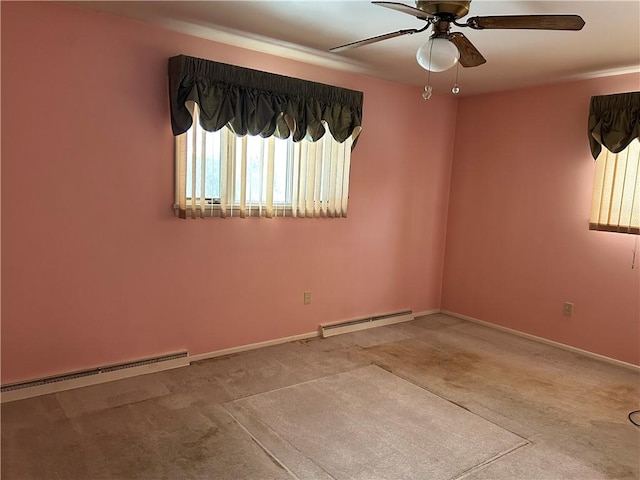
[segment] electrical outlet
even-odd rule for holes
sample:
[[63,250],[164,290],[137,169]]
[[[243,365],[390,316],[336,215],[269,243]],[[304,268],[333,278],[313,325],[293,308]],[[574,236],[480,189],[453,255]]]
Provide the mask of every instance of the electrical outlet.
[[307,305],[311,303],[311,292],[307,291],[305,291],[304,294],[304,304]]
[[565,302],[563,308],[563,313],[565,316],[569,316],[569,317],[573,315],[573,307],[574,307],[573,303],[567,302]]

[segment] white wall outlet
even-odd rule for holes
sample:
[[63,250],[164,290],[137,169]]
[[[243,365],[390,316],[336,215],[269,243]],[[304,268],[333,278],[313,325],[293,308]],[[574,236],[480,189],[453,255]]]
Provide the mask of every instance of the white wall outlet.
[[563,308],[563,313],[565,316],[569,316],[569,317],[573,315],[573,310],[574,306],[573,303],[567,302],[565,302]]
[[304,294],[304,304],[307,305],[311,303],[311,292],[309,291],[305,291]]

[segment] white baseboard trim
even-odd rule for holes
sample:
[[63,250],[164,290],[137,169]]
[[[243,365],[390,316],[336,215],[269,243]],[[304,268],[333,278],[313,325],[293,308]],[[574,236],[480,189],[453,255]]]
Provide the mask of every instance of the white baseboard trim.
[[575,347],[543,338],[506,327],[481,320],[469,316],[446,310],[440,310],[440,313],[465,320],[491,328],[522,337],[541,343],[549,345],[594,359],[638,372],[640,372],[640,366],[588,351]]
[[[315,331],[266,341],[249,344],[216,351],[188,356],[176,359],[118,370],[77,378],[4,392],[0,394],[0,403],[4,403],[104,383],[186,366],[194,362],[243,352],[290,342],[320,337],[320,331]],[[419,317],[441,313],[538,342],[549,345],[607,363],[635,371],[640,373],[640,366],[632,364],[571,346],[474,318],[469,316],[446,310],[434,309],[415,313],[406,316],[391,318],[388,324],[410,321]],[[380,322],[374,326],[382,326]]]
[[222,356],[234,354],[257,349],[281,344],[285,343],[319,337],[319,332],[310,332],[302,334],[260,342],[230,348],[211,352],[193,355],[189,356],[188,359],[191,362],[195,362]]
[[[95,385],[108,382],[185,366],[198,361],[234,354],[295,341],[320,337],[320,331],[306,333],[255,343],[199,354],[187,356],[179,359],[171,360],[93,375],[54,382],[36,386],[23,388],[0,393],[0,404],[58,392]],[[410,318],[402,321],[406,321],[414,319]]]
[[242,352],[304,339],[315,338],[319,336],[319,331],[307,333],[261,342],[200,354],[187,356],[182,358],[109,372],[65,380],[0,393],[0,404],[68,390],[95,385],[108,382],[162,371],[190,365],[193,362]]
[[419,312],[415,312],[414,315],[415,318],[441,313],[441,310],[439,309],[433,309],[431,310],[423,311]]
[[182,358],[144,365],[87,376],[50,383],[8,391],[0,394],[0,403],[4,403],[74,389],[123,379],[181,367],[189,365],[189,357],[182,357]]
[[[316,331],[271,340],[244,345],[216,351],[188,356],[189,362],[195,362],[243,352],[252,350],[281,344],[296,341],[314,338],[321,337],[320,332]],[[386,325],[396,323],[411,321],[416,317],[440,313],[440,309],[434,309],[413,314],[412,318],[395,317],[393,322],[385,323]],[[376,323],[376,326],[382,326],[382,323]]]

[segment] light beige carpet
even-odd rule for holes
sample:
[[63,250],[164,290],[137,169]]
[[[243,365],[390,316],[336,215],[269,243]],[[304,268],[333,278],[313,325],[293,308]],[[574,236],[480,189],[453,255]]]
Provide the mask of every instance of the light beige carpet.
[[224,405],[230,413],[274,459],[298,479],[361,479],[365,480],[378,479],[457,479],[528,443],[522,438],[470,412],[376,366],[372,365],[347,372],[229,402]]

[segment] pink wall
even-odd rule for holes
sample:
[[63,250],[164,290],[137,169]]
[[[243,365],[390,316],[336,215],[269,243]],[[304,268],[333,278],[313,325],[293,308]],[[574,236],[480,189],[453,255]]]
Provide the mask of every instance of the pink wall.
[[[587,142],[586,125],[590,96],[639,90],[640,74],[626,75],[460,99],[459,106],[447,233],[442,308],[631,363],[640,364],[640,264],[631,270],[632,252],[637,236],[589,231],[588,227],[594,166]],[[573,317],[563,317],[563,304],[566,300],[575,304]]]
[[[439,307],[448,194],[457,100],[445,95],[423,103],[419,89],[299,63],[180,34],[107,15],[47,3],[2,3],[2,384],[183,349],[195,354],[313,331],[321,323],[405,309],[421,311]],[[167,58],[180,53],[362,90],[365,94],[363,133],[352,159],[350,207],[348,219],[268,219],[185,221],[173,217],[173,139],[170,132],[166,82]],[[303,306],[303,290],[312,291],[312,305]]]
[[[587,231],[593,168],[585,137],[589,96],[638,89],[638,74],[460,99],[444,96],[423,103],[419,89],[299,63],[180,34],[107,15],[52,4],[4,3],[2,14],[2,384],[183,349],[195,354],[312,331],[321,323],[410,308],[416,311],[442,308],[640,365],[640,268],[630,269],[634,236]],[[169,126],[166,85],[166,58],[181,53],[365,91],[364,131],[353,157],[349,217],[345,219],[269,219],[182,221],[173,217],[173,141]],[[561,316],[564,300],[576,304],[573,318]],[[302,291],[312,291],[312,305],[302,305]],[[455,132],[455,149],[450,203],[448,194]]]

